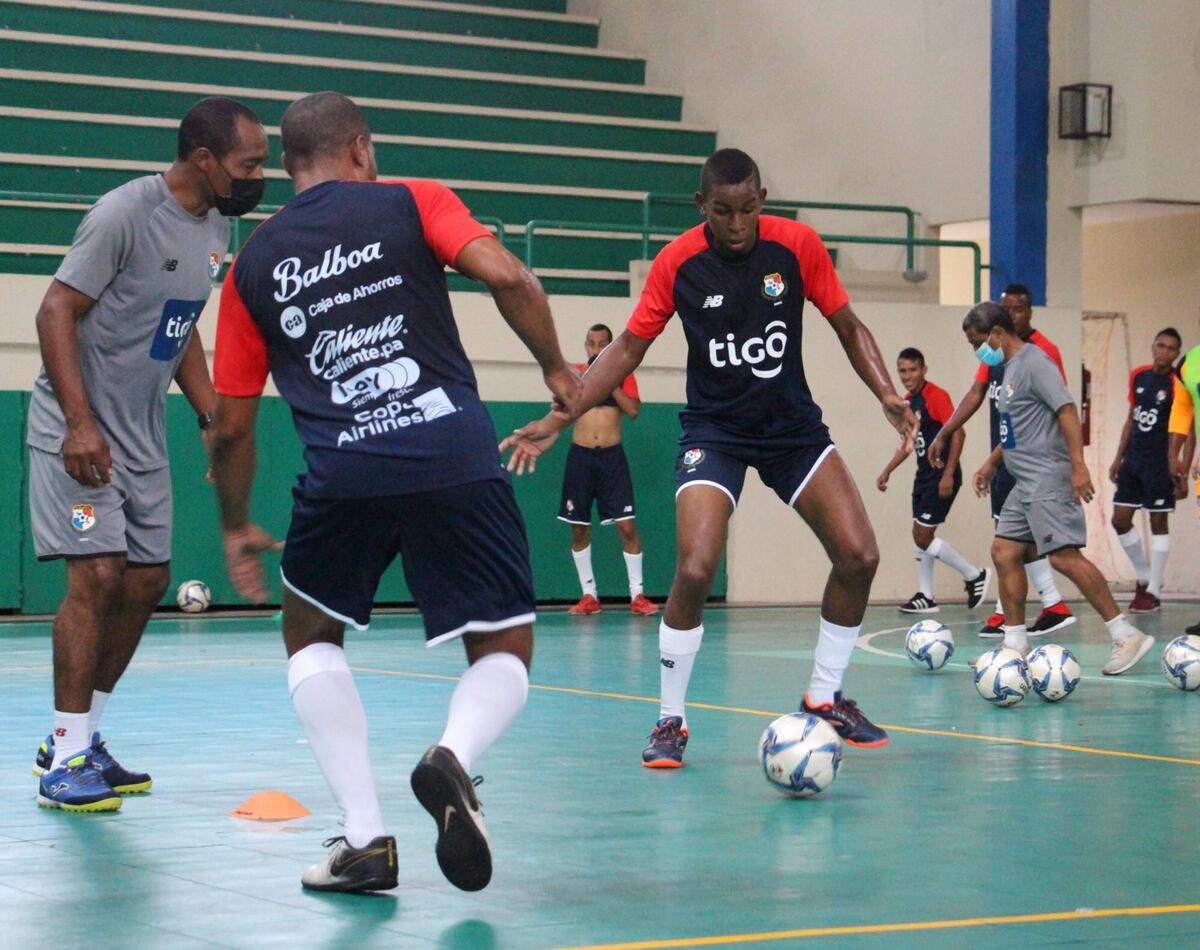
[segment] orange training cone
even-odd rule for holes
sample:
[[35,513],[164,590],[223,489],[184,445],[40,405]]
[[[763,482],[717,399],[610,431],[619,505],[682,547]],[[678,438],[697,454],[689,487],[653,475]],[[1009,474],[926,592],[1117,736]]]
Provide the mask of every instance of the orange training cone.
[[308,809],[288,794],[280,791],[264,791],[255,794],[229,813],[231,818],[262,821],[281,821],[305,817],[311,814]]

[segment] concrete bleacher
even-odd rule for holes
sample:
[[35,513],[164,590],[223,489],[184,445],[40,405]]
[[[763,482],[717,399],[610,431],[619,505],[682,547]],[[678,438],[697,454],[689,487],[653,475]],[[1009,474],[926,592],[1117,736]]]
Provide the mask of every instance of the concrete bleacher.
[[[645,63],[634,55],[596,49],[597,21],[567,15],[557,0],[470,4],[407,0],[172,0],[164,4],[79,0],[0,0],[0,189],[0,273],[52,273],[91,198],[131,178],[165,168],[173,155],[178,119],[195,99],[212,94],[234,95],[255,109],[267,125],[274,151],[265,203],[279,205],[291,195],[290,183],[278,168],[278,121],[288,103],[305,92],[333,88],[357,98],[371,120],[382,176],[436,178],[455,188],[477,215],[501,221],[513,251],[524,253],[524,224],[531,220],[641,224],[644,193],[694,190],[702,160],[715,146],[715,132],[682,125],[680,95],[644,86]],[[642,256],[641,230],[610,234],[555,233],[538,239],[538,270],[552,292],[627,294],[629,262]],[[694,220],[694,212],[668,209],[655,223],[681,228]]]

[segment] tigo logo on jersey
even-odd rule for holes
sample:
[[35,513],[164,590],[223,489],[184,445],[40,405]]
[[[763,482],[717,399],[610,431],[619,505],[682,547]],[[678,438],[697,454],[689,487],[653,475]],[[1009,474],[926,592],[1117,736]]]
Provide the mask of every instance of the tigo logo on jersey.
[[685,451],[681,457],[681,461],[684,467],[692,468],[696,466],[703,460],[704,454],[702,450],[698,448],[693,448]]
[[[778,375],[782,368],[782,360],[787,344],[787,324],[781,320],[773,320],[765,327],[764,336],[751,337],[739,344],[734,333],[728,333],[723,341],[713,339],[709,341],[710,364],[717,368],[732,366],[750,365],[753,376],[763,379],[769,379]],[[781,361],[776,365],[765,369],[758,366],[768,359]]]
[[763,281],[762,294],[769,299],[777,299],[783,296],[786,292],[786,283],[780,273],[777,272],[764,276]]
[[191,331],[198,319],[207,301],[195,301],[171,299],[164,304],[159,326],[152,341],[150,352],[151,359],[162,361],[172,361],[187,342]]
[[209,254],[208,266],[210,277],[215,280],[220,270],[221,260],[219,252],[214,251]]
[[94,505],[83,503],[72,505],[71,525],[76,531],[82,533],[87,531],[95,525],[96,521]]

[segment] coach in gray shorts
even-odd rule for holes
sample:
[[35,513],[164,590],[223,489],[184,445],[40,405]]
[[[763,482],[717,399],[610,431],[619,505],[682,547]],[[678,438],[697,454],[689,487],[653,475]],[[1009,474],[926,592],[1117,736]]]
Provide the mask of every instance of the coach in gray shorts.
[[[1005,365],[998,395],[1001,445],[1004,463],[1016,482],[999,515],[991,553],[999,576],[1000,595],[1005,616],[1005,645],[1024,654],[1029,650],[1024,612],[1028,586],[1025,563],[1046,555],[1052,567],[1072,580],[1109,627],[1113,651],[1102,672],[1109,675],[1124,673],[1145,656],[1155,641],[1132,626],[1119,611],[1102,574],[1081,550],[1087,539],[1083,503],[1091,501],[1095,491],[1083,458],[1083,438],[1077,407],[1055,364],[1037,346],[1025,344],[1016,333],[1011,313],[991,302],[978,305],[972,312],[988,337],[976,353],[986,365]],[[989,485],[980,472],[974,481],[977,493],[986,495]],[[948,437],[953,430],[950,423],[937,438]]]
[[41,305],[36,319],[44,366],[35,383],[29,407],[30,503],[34,546],[40,560],[67,558],[67,593],[55,617],[53,633],[55,701],[54,730],[37,752],[38,804],[74,812],[113,811],[121,806],[120,794],[149,790],[151,776],[122,768],[107,751],[98,731],[101,710],[133,655],[148,619],[169,584],[172,508],[164,419],[166,392],[174,379],[206,427],[216,402],[200,337],[194,330],[228,250],[231,229],[224,217],[249,212],[261,200],[268,149],[266,134],[254,113],[232,99],[212,98],[196,103],[180,124],[177,160],[164,174],[138,178],[102,196],[85,217]]

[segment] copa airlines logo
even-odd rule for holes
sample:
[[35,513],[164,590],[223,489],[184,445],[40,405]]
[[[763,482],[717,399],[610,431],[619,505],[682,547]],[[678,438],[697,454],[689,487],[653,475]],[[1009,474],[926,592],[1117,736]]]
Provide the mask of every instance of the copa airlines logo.
[[1152,431],[1158,421],[1159,415],[1159,410],[1157,406],[1148,410],[1139,407],[1135,407],[1132,412],[1133,420],[1138,427],[1139,431],[1146,433]]
[[[756,336],[739,343],[734,333],[728,333],[724,340],[711,339],[709,343],[710,364],[716,367],[749,365],[754,376],[763,379],[769,379],[778,375],[782,368],[782,359],[787,343],[787,324],[781,320],[774,320],[767,324],[763,336]],[[769,360],[780,361],[771,368],[761,368],[760,364]]]
[[382,259],[381,242],[374,242],[343,256],[341,244],[326,250],[320,264],[302,270],[302,263],[299,257],[290,257],[278,263],[272,274],[279,285],[273,297],[280,303],[289,301],[306,288],[313,286],[330,277],[338,276],[369,262]]

